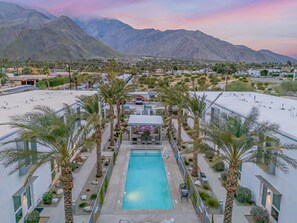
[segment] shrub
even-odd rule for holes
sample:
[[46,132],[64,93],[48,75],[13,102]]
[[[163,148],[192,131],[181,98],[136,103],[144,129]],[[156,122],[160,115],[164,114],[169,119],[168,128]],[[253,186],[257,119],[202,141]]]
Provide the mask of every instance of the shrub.
[[212,151],[206,151],[205,153],[205,157],[210,160],[212,160],[214,156],[214,152]]
[[52,203],[53,193],[51,192],[47,192],[43,195],[42,200],[43,200],[43,204],[46,204],[47,205]]
[[209,184],[203,184],[203,188],[206,190],[209,190],[210,188]]
[[252,194],[250,189],[243,187],[239,186],[237,189],[236,194],[237,201],[240,203],[250,203],[252,198]]
[[186,185],[189,190],[190,187],[190,179],[189,175],[186,175],[185,182],[186,180]]
[[40,213],[36,210],[35,210],[31,212],[28,217],[26,221],[28,223],[38,223],[40,219]]
[[184,161],[184,162],[187,167],[189,165],[189,161],[187,160]]
[[97,198],[97,194],[92,194],[90,197],[91,200],[95,200]]
[[258,206],[254,206],[252,207],[250,212],[254,219],[256,223],[269,223],[269,214],[268,210],[263,208],[264,207]]
[[223,171],[222,173],[221,171],[221,178],[224,183],[227,179],[228,173],[227,171]]
[[214,170],[220,172],[225,170],[225,165],[223,161],[220,161],[216,163],[213,167]]
[[80,208],[83,208],[89,205],[88,204],[87,202],[81,202],[79,205]]
[[207,193],[203,191],[200,191],[199,194],[202,200],[204,201],[210,198],[210,195]]
[[104,183],[104,190],[106,193],[108,185],[109,181],[109,180],[106,176]]
[[214,208],[218,208],[219,207],[219,203],[217,199],[212,197],[211,197],[206,200],[206,204],[210,207]]
[[194,205],[194,207],[197,207],[197,202],[198,200],[197,195],[195,191],[193,191],[192,194],[193,201]]
[[102,205],[104,201],[104,187],[101,187],[100,194],[99,193],[100,197],[100,204]]

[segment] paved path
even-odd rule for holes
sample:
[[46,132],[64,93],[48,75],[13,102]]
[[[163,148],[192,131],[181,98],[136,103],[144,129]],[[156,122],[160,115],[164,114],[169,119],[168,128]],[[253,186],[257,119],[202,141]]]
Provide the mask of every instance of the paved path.
[[[183,142],[191,142],[192,140],[188,135],[182,126],[181,133],[181,137]],[[177,131],[178,128],[178,124],[177,119],[173,119],[172,121],[173,125]]]
[[110,181],[102,209],[97,223],[118,223],[122,219],[127,219],[132,223],[159,223],[163,221],[161,220],[174,218],[174,223],[197,223],[201,222],[197,218],[194,208],[190,200],[187,202],[186,200],[180,201],[179,184],[183,182],[182,177],[177,165],[173,151],[169,148],[168,152],[169,158],[163,159],[169,185],[169,188],[174,208],[169,210],[128,210],[122,209],[122,205],[124,197],[125,185],[129,162],[130,152],[131,149],[162,149],[165,147],[170,148],[170,145],[168,141],[163,141],[162,145],[131,145],[129,141],[123,141],[120,149],[117,158]]
[[[78,173],[73,173],[74,186],[73,191],[73,195],[72,193],[73,200],[76,200],[79,196],[80,193],[84,186],[96,163],[96,149],[93,149],[87,160],[85,162]],[[57,207],[47,207],[41,212],[41,216],[45,216],[50,217],[48,223],[64,223],[64,198],[62,198]],[[110,132],[109,124],[106,124],[106,127],[103,133],[102,138],[101,148],[104,148],[103,147],[109,138]],[[74,222],[79,223],[86,223],[88,218],[89,218],[89,214],[85,216],[74,216]]]
[[[226,194],[226,190],[221,184],[220,179],[219,181],[220,174],[213,171],[209,166],[204,157],[204,155],[199,155],[198,159],[198,163],[199,167],[203,173],[204,172],[207,175],[209,183],[215,195],[219,201],[222,199],[225,205]],[[250,207],[248,206],[238,206],[234,201],[233,208],[233,212],[232,219],[234,223],[248,223],[248,222],[244,215],[249,215],[250,213]],[[183,128],[182,127],[181,136],[183,141],[186,142],[191,141],[191,140]],[[223,215],[214,215],[214,222],[217,223],[222,223],[223,221]],[[177,128],[177,119],[173,120],[173,125]]]

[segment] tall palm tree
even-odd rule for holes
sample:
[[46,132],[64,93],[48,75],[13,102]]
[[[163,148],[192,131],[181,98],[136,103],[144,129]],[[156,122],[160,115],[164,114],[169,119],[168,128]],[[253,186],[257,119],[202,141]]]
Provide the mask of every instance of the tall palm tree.
[[[218,146],[218,156],[215,161],[215,162],[224,160],[229,165],[229,169],[226,184],[227,195],[226,196],[224,219],[224,223],[232,223],[232,218],[233,204],[234,196],[238,186],[238,177],[240,165],[248,162],[252,163],[267,164],[267,162],[272,162],[276,165],[283,171],[288,171],[288,165],[297,168],[297,161],[289,157],[284,153],[284,149],[291,149],[297,147],[290,145],[290,146],[278,144],[275,136],[275,132],[278,128],[277,125],[266,122],[258,123],[259,113],[258,108],[253,108],[244,120],[240,117],[232,115],[223,114],[220,118],[219,122],[215,124],[213,122],[205,127],[206,139]],[[270,142],[274,144],[274,146],[268,147],[263,146],[265,142]]]
[[73,223],[72,198],[73,180],[71,162],[74,154],[83,146],[86,141],[86,137],[87,133],[84,127],[76,128],[77,121],[79,117],[77,113],[75,113],[69,105],[64,105],[64,115],[62,119],[52,108],[44,106],[39,106],[35,107],[34,111],[21,115],[12,116],[12,119],[10,123],[11,126],[20,130],[20,136],[19,141],[31,141],[33,138],[37,140],[38,144],[46,148],[45,150],[38,151],[25,149],[11,148],[1,151],[0,152],[0,160],[4,165],[5,167],[17,164],[13,172],[17,171],[27,163],[24,161],[31,157],[32,163],[32,167],[29,171],[25,183],[29,180],[39,167],[53,160],[61,167],[61,173],[60,180],[63,188],[65,220],[66,223]]
[[48,78],[49,73],[50,75],[49,68],[48,64],[46,64],[43,66],[42,73],[46,75],[47,83],[47,87],[49,90],[50,86]]
[[177,146],[181,146],[182,139],[181,138],[182,117],[182,112],[184,104],[185,88],[185,86],[181,85],[173,85],[175,86],[162,85],[156,90],[159,92],[164,104],[169,106],[169,108],[171,108],[176,105],[177,113],[177,119],[178,123],[177,134]]
[[83,108],[82,115],[82,119],[86,121],[89,125],[93,126],[95,130],[96,153],[97,157],[96,166],[96,177],[100,177],[103,175],[102,168],[102,164],[101,143],[102,139],[101,124],[101,113],[99,103],[99,97],[96,93],[96,95],[89,96],[83,95],[79,97],[78,96],[78,101],[79,105]]
[[101,95],[103,99],[109,106],[109,110],[110,128],[110,146],[114,146],[114,117],[115,119],[114,111],[114,107],[116,92],[116,86],[115,82],[112,81],[110,84],[106,84],[102,85],[99,86],[99,91],[100,97]]
[[187,97],[186,95],[184,102],[185,108],[189,113],[188,117],[192,119],[194,123],[194,131],[195,135],[194,139],[193,158],[193,163],[192,176],[197,177],[198,175],[198,157],[199,149],[200,145],[202,142],[200,135],[200,120],[203,114],[206,105],[205,100],[206,96],[205,94],[201,97],[197,96],[195,93],[192,95],[189,93],[187,93]]
[[121,109],[120,105],[124,103],[124,98],[127,92],[126,84],[125,81],[119,79],[115,79],[114,78],[113,83],[115,86],[115,98],[117,114],[117,129],[120,129],[121,121]]

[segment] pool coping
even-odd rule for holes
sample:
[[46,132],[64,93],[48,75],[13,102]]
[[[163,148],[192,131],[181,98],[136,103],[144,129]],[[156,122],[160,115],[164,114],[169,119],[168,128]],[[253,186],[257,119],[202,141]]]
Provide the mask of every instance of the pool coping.
[[[117,159],[112,176],[111,177],[105,200],[100,214],[99,223],[118,223],[120,219],[128,219],[132,220],[136,219],[153,221],[155,220],[170,219],[173,215],[177,219],[189,219],[186,221],[184,220],[180,222],[185,222],[189,223],[194,222],[199,222],[190,199],[188,202],[184,199],[182,203],[180,202],[179,185],[182,181],[182,177],[175,160],[175,157],[168,141],[163,142],[163,145],[131,145],[129,141],[124,141],[118,154]],[[164,159],[163,160],[173,206],[173,209],[162,209],[140,210],[121,209],[124,196],[125,187],[131,149],[157,149],[161,150],[166,146],[170,158]]]
[[[145,210],[156,211],[167,211],[172,210],[175,208],[174,203],[175,203],[173,199],[172,198],[172,194],[171,194],[169,182],[167,168],[166,170],[165,160],[163,157],[162,153],[162,149],[156,148],[146,149],[148,148],[143,149],[135,148],[131,148],[128,152],[129,157],[126,172],[127,173],[126,175],[124,189],[123,197],[121,202],[122,206],[121,205],[122,210],[133,211],[141,211]],[[161,156],[165,173],[165,175],[168,187],[168,190],[172,206],[172,208],[171,208],[165,209],[167,208],[159,209],[127,209],[123,208],[124,199],[125,195],[126,183],[127,183],[128,171],[129,171],[128,169],[131,157],[131,153],[134,151],[156,151],[160,152],[160,156]]]

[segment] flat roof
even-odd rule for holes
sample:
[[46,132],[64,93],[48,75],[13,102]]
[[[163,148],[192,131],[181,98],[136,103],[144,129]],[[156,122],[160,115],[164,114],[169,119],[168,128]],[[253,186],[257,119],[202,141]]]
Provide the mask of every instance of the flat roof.
[[131,126],[161,126],[163,124],[163,120],[161,116],[153,115],[130,115],[128,122],[128,125]]
[[20,114],[24,114],[33,110],[34,107],[38,105],[46,105],[57,111],[61,110],[64,103],[71,105],[76,102],[76,97],[82,95],[92,95],[96,93],[95,91],[64,91],[37,90],[33,91],[30,91],[13,94],[0,96],[0,138],[5,135],[15,131],[14,129],[11,129],[9,125],[5,124],[10,121],[10,116]]
[[[267,121],[278,124],[280,132],[285,133],[287,136],[295,138],[297,141],[297,100],[281,97],[263,94],[252,92],[223,92],[223,93],[214,104],[219,106],[243,116],[247,115],[253,106],[257,107],[260,112],[259,121]],[[197,95],[207,94],[206,100],[211,102],[222,92],[196,92]]]

